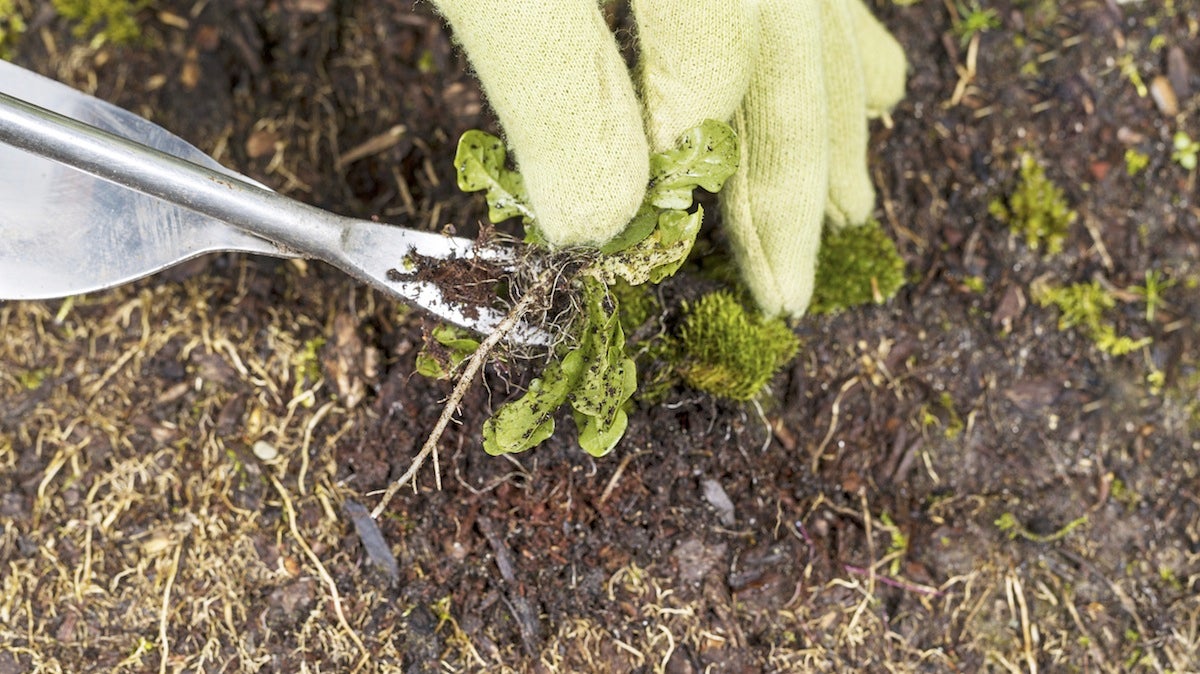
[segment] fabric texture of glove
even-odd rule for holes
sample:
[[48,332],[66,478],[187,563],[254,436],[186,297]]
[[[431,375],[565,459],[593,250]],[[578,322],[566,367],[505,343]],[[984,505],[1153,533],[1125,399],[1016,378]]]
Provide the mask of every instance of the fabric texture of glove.
[[720,195],[724,223],[742,274],[761,309],[770,314],[802,315],[809,302],[822,226],[860,225],[869,215],[876,200],[866,167],[867,119],[888,111],[903,95],[906,64],[902,49],[858,0],[632,0],[639,49],[637,70],[631,78],[596,0],[434,0],[469,57],[498,116],[524,178],[541,231],[553,246],[602,245],[622,231],[641,202],[648,180],[648,152],[672,148],[680,134],[708,118],[730,121],[741,140],[741,164]]

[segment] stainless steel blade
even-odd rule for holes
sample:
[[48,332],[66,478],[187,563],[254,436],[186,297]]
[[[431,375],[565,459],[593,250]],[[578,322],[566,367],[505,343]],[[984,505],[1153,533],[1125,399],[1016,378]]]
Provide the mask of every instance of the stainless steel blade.
[[[132,190],[122,189],[64,165],[0,143],[0,277],[0,299],[40,299],[62,297],[112,287],[156,272],[184,260],[211,251],[241,251],[278,256],[294,256],[271,242],[195,212]],[[131,113],[5,61],[0,61],[0,91],[69,117],[231,176],[236,174],[173,134]]]
[[[393,273],[410,256],[436,260],[483,256],[506,260],[511,253],[503,249],[480,250],[469,240],[337,216],[287,198],[221,166],[190,145],[138,116],[12,65],[0,61],[0,141],[13,147],[1,147],[0,199],[20,206],[0,215],[0,298],[21,299],[56,297],[112,286],[146,275],[196,255],[214,250],[237,250],[274,255],[300,255],[319,258],[368,283],[407,300],[448,321],[485,333],[492,331],[504,316],[495,309],[449,302],[439,286]],[[550,337],[538,328],[521,324],[509,341],[545,344]]]

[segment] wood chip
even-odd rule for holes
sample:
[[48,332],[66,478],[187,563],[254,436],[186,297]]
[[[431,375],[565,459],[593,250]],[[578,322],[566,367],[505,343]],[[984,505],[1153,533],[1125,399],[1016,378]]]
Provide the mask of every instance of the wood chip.
[[396,145],[407,131],[405,125],[395,125],[383,133],[375,136],[347,151],[335,163],[335,168],[340,170],[346,166],[362,159],[382,152]]
[[201,75],[201,71],[198,60],[198,53],[197,48],[193,47],[188,49],[185,55],[184,63],[182,64],[179,78],[180,82],[186,89],[191,90],[197,86]]
[[245,149],[248,156],[253,159],[261,158],[269,153],[273,154],[279,139],[277,133],[269,129],[259,129],[251,134],[246,140]]
[[1178,98],[1170,80],[1166,76],[1158,75],[1153,78],[1149,87],[1151,95],[1160,113],[1165,116],[1170,117],[1175,117],[1179,112]]
[[1191,85],[1192,71],[1185,54],[1182,48],[1177,45],[1169,49],[1167,57],[1167,76],[1178,97],[1186,100],[1190,98],[1193,93]]
[[369,560],[385,574],[394,585],[399,581],[398,563],[390,547],[387,543],[374,519],[370,517],[369,511],[363,505],[351,500],[346,500],[343,504],[343,509],[353,524]]
[[1064,390],[1064,381],[1050,378],[1042,379],[1029,379],[1016,383],[1003,392],[1004,397],[1024,412],[1034,412],[1045,408],[1051,405],[1057,400]]

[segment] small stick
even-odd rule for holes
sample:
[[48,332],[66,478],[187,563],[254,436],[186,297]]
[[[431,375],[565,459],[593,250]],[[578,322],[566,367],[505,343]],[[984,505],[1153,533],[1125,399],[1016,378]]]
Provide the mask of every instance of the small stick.
[[[371,518],[378,519],[390,501],[402,486],[411,481],[427,459],[436,449],[440,438],[451,421],[458,406],[487,357],[503,337],[515,327],[518,322],[555,278],[552,270],[546,270],[486,339],[480,345],[466,362],[462,374],[450,395],[433,430],[414,459],[408,471],[390,484],[379,503],[371,513]],[[441,488],[439,475],[437,489]]]
[[832,439],[837,428],[840,414],[840,408],[844,397],[853,386],[861,382],[857,376],[848,380],[844,383],[836,396],[832,406],[830,423],[827,432],[822,441],[813,454],[810,469],[813,474],[817,474],[824,451]]

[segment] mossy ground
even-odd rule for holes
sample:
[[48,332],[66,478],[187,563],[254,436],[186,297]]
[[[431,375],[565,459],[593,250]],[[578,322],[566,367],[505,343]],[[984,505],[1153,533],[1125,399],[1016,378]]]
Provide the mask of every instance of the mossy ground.
[[[801,323],[802,352],[756,409],[677,390],[631,414],[627,445],[594,462],[563,436],[516,460],[483,456],[477,431],[487,411],[520,379],[521,361],[504,363],[464,401],[462,422],[444,436],[439,492],[429,470],[378,521],[401,566],[398,584],[373,569],[341,504],[350,499],[373,506],[373,492],[404,471],[437,415],[448,385],[413,376],[422,320],[321,266],[227,256],[206,258],[146,281],[73,301],[0,305],[0,672],[123,671],[451,671],[1012,671],[1183,672],[1199,670],[1200,572],[1200,345],[1196,342],[1200,248],[1193,174],[1170,158],[1176,129],[1200,138],[1194,116],[1164,117],[1118,64],[1128,62],[1149,85],[1177,47],[1193,65],[1200,51],[1185,3],[996,2],[1002,25],[981,34],[973,58],[953,28],[952,3],[875,3],[913,59],[908,97],[871,144],[883,229],[897,241],[911,281],[887,304]],[[340,212],[436,229],[474,224],[484,213],[452,185],[453,142],[464,129],[488,126],[478,91],[425,2],[411,15],[391,3],[304,2],[162,3],[139,15],[144,42],[120,50],[73,37],[69,23],[39,14],[16,50],[19,61],[156,119],[237,168],[293,196]],[[1033,147],[1079,216],[1056,256],[1032,250],[986,213],[989,202],[1016,183],[1018,152]],[[1153,337],[1145,353],[1112,359],[1079,330],[1058,331],[1058,310],[1032,303],[1033,281],[1047,275],[1059,287],[1101,279],[1118,295],[1106,318],[1118,334]],[[1153,269],[1174,280],[1149,320],[1137,289]],[[662,299],[695,299],[710,289],[693,277]],[[1195,109],[1195,66],[1178,92],[1185,110]],[[1150,158],[1135,176],[1123,169],[1129,148]],[[1145,382],[1147,361],[1164,373],[1159,394]],[[265,462],[252,451],[260,440],[278,452]],[[339,166],[336,159],[362,148],[362,158]],[[383,135],[402,122],[406,136]]]

